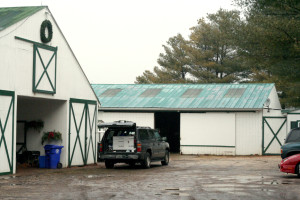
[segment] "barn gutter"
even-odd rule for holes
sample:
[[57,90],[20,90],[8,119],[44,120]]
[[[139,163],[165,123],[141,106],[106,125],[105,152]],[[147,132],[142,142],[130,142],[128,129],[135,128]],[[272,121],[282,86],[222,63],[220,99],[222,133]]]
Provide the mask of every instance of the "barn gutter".
[[109,112],[171,112],[190,113],[197,113],[216,112],[251,112],[262,111],[262,108],[259,108],[253,109],[254,108],[248,109],[243,108],[239,109],[198,109],[200,108],[195,109],[187,108],[189,109],[179,108],[181,109],[175,108],[105,108],[101,107],[98,111]]

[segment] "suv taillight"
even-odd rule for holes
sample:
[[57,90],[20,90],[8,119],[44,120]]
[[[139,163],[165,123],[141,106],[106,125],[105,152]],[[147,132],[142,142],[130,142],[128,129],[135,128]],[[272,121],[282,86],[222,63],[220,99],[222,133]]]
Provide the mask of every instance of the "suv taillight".
[[282,155],[283,151],[281,148],[281,153]]
[[141,152],[141,150],[142,148],[140,143],[138,143],[137,146],[137,152]]
[[102,143],[100,143],[99,148],[99,152],[103,152],[103,148]]

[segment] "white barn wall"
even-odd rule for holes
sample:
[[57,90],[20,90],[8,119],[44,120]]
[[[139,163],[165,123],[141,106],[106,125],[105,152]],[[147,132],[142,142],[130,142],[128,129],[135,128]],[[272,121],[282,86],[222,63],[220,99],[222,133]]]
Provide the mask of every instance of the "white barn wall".
[[234,113],[181,113],[180,116],[181,125],[180,128],[180,134],[181,142],[180,140],[181,150],[181,154],[198,154],[231,155],[235,154],[235,115]]
[[256,112],[246,112],[236,113],[236,155],[261,155],[262,153],[262,111],[258,111]]
[[182,154],[193,155],[207,155],[205,154],[212,155],[235,155],[235,148],[227,147],[204,147],[198,146],[200,147],[186,146],[181,146],[181,150],[180,150]]
[[98,112],[98,120],[101,120],[105,122],[109,122],[121,120],[131,121],[136,122],[137,126],[145,126],[149,127],[154,128],[154,113],[139,113],[133,112],[135,113],[121,112],[100,112],[102,111]]
[[281,111],[281,106],[278,96],[277,92],[275,87],[273,87],[269,96],[270,102],[270,106],[268,107],[272,109],[271,110],[273,109],[277,109]]
[[268,99],[269,97],[270,101],[269,110],[268,107],[264,106],[263,112],[263,116],[281,116],[279,117],[283,116],[281,112],[281,105],[279,101],[278,95],[275,87],[273,87],[270,93]]
[[[80,66],[54,20],[49,13],[46,17],[45,12],[49,12],[47,8],[45,8],[26,19],[19,22],[7,28],[0,32],[0,53],[1,57],[0,64],[1,68],[0,79],[1,90],[17,91],[18,95],[39,97],[43,98],[60,99],[78,98],[81,99],[83,98],[91,100],[97,100],[92,89]],[[40,24],[47,18],[52,23],[53,31],[53,37],[51,41],[48,45],[58,47],[57,56],[57,87],[56,94],[52,95],[39,93],[33,93],[32,89],[33,69],[33,44],[23,41],[15,39],[15,35],[36,42],[40,42]]]

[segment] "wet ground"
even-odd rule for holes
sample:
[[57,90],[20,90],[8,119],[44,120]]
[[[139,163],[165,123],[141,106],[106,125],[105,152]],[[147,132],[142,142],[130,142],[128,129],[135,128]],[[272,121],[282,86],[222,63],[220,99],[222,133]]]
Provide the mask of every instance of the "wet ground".
[[161,166],[160,163],[152,163],[151,169],[142,169],[140,165],[133,168],[123,164],[119,164],[113,169],[105,169],[103,162],[98,165],[57,170],[43,169],[26,169],[18,170],[18,174],[12,175],[0,176],[0,199],[109,199],[199,199],[203,200],[232,199],[268,199],[272,200],[279,199],[300,199],[300,180],[294,175],[289,175],[279,172],[277,165],[280,161],[280,156],[268,156],[238,157],[216,156],[188,156],[172,155],[169,166]]

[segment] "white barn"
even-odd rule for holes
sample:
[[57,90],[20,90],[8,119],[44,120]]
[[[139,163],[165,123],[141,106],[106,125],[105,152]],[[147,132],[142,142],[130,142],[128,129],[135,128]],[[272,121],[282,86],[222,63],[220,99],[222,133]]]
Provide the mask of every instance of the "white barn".
[[283,110],[283,114],[287,117],[287,127],[288,131],[295,128],[299,128],[300,126],[300,109],[294,109],[290,110]]
[[[58,131],[62,133],[62,142],[52,143],[64,146],[61,156],[63,167],[96,163],[96,129],[97,109],[100,104],[91,86],[80,65],[57,24],[48,7],[40,7],[24,7],[0,8],[0,174],[16,173],[17,163],[16,154],[25,150],[32,151],[40,151],[44,156],[44,150],[40,140],[45,132]],[[38,127],[28,128],[30,124],[44,124]]]
[[284,141],[287,132],[286,117],[281,114],[281,107],[274,84],[153,84],[149,85],[145,84],[140,85],[136,84],[91,84],[101,103],[101,109],[99,107],[98,120],[106,122],[118,120],[127,120],[136,122],[140,126],[147,126],[159,129],[162,135],[167,137],[171,147],[171,151],[186,154],[240,155],[257,155],[280,154],[280,147]]

